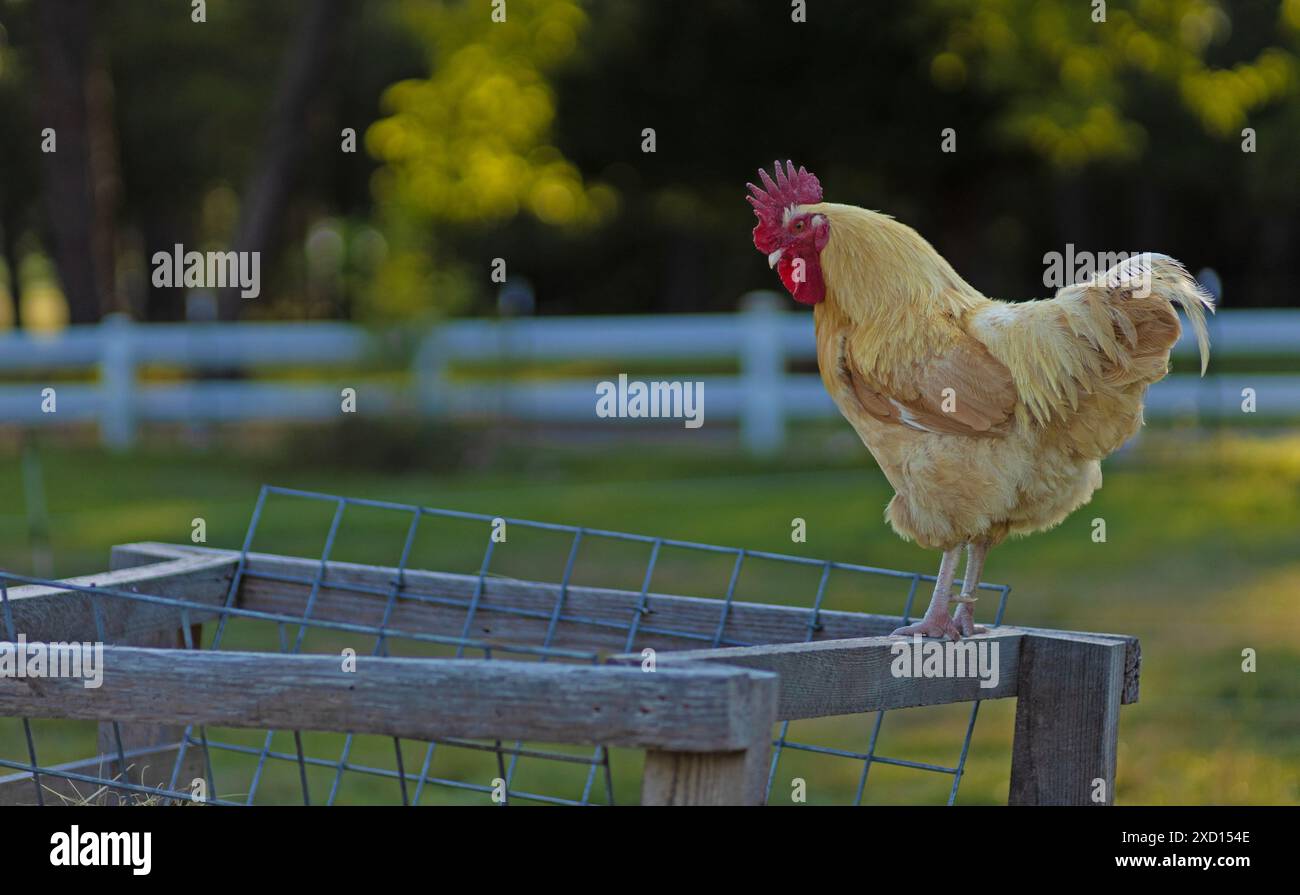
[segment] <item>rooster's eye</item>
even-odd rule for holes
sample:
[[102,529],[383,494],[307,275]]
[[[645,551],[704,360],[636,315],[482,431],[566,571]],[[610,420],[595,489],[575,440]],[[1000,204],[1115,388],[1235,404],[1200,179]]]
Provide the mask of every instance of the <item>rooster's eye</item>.
[[804,229],[805,223],[803,220],[800,220],[795,223],[795,231],[801,231]]

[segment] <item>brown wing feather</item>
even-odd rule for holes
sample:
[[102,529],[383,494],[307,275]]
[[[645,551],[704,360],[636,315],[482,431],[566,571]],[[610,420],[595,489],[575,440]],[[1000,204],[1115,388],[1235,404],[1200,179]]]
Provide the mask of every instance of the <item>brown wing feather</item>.
[[874,382],[860,370],[845,346],[842,359],[853,393],[864,412],[880,421],[938,433],[970,436],[1001,437],[1009,431],[1017,397],[1015,386],[1008,368],[991,355],[983,343],[963,333],[942,354],[918,363],[910,375],[889,386]]

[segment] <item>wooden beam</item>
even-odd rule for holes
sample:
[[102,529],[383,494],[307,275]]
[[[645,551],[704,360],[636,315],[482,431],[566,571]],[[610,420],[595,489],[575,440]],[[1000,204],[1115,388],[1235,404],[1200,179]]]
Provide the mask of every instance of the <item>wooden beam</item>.
[[1022,642],[1009,800],[1012,805],[1066,805],[1113,804],[1114,794],[1119,713],[1125,668],[1124,644],[1077,635],[1060,634],[1052,636],[1031,635]]
[[[541,643],[562,590],[555,584],[490,577],[485,579],[469,637],[516,643]],[[556,647],[607,652],[624,650],[628,626],[636,615],[642,597],[637,591],[569,586],[551,644]],[[462,634],[468,607],[480,583],[477,576],[407,569],[405,592],[413,596],[399,600],[388,625],[392,628],[451,636]],[[638,623],[637,649],[696,650],[712,641],[724,608],[722,600],[651,593]],[[312,614],[316,618],[377,626],[383,617],[388,591],[398,572],[394,568],[329,562]],[[319,570],[319,560],[250,553],[240,595],[242,607],[301,617],[311,586],[278,579],[312,580]],[[808,639],[810,609],[733,601],[724,627],[725,640],[748,644],[799,643]],[[903,622],[896,616],[822,610],[812,638],[814,642],[886,636]],[[191,555],[238,557],[238,552],[149,542],[118,546],[114,552],[154,559]],[[1124,704],[1138,701],[1141,650],[1136,637],[1088,633],[1089,637],[1122,643],[1125,649]],[[1054,632],[1042,628],[1001,628],[995,629],[1050,635]],[[376,593],[359,592],[330,584],[366,587]]]
[[[676,668],[685,662],[715,663],[777,673],[780,680],[777,720],[792,720],[1016,696],[1020,642],[1025,635],[1017,629],[999,628],[994,632],[967,638],[958,643],[927,641],[923,649],[943,651],[946,669],[962,671],[962,676],[896,676],[896,665],[910,674],[918,670],[911,662],[914,640],[890,637],[860,638],[819,642],[660,653],[655,658],[660,667]],[[613,664],[641,664],[640,654],[621,654],[608,659]],[[979,657],[982,652],[989,664],[986,678],[993,686],[981,686]],[[909,650],[905,657],[900,655],[900,647]]]
[[345,672],[338,656],[168,650],[104,646],[102,687],[85,689],[81,679],[0,677],[0,715],[120,721],[126,723],[203,724],[244,728],[372,733],[419,740],[451,738],[516,739],[711,752],[752,748],[752,705],[776,697],[776,676],[745,670],[702,665],[650,673],[631,668],[497,660],[360,658],[355,672]]
[[[91,642],[99,640],[94,604],[98,601],[106,643],[114,643],[161,629],[178,629],[181,624],[181,611],[166,604],[106,596],[94,597],[87,593],[40,585],[9,586],[6,590],[16,633],[25,635],[28,641]],[[64,579],[65,583],[89,587],[94,586],[140,594],[175,598],[205,604],[215,609],[224,604],[238,555],[193,555],[97,574]],[[215,611],[191,610],[189,614],[193,625],[217,616]],[[0,638],[9,636],[0,616]]]

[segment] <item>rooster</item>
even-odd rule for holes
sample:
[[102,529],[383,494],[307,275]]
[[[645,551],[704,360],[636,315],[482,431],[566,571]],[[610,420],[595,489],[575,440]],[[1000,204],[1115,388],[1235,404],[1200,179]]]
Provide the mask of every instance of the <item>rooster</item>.
[[[986,631],[974,623],[974,605],[987,551],[1008,537],[1050,529],[1087,502],[1103,482],[1099,461],[1117,449],[1141,427],[1145,389],[1166,375],[1170,351],[1182,332],[1173,304],[1182,307],[1198,339],[1203,376],[1209,351],[1205,312],[1214,310],[1212,300],[1178,262],[1164,255],[1138,255],[1087,281],[1060,289],[1052,299],[1010,303],[988,298],[966,282],[918,232],[882,213],[823,201],[819,180],[803,168],[776,163],[775,180],[760,169],[761,186],[747,184],[758,221],[752,239],[797,302],[813,306],[819,368],[826,390],[878,463],[895,492],[884,515],[899,536],[943,553],[932,599],[922,620],[892,633],[956,639]],[[951,594],[963,546],[968,554],[959,597]]]

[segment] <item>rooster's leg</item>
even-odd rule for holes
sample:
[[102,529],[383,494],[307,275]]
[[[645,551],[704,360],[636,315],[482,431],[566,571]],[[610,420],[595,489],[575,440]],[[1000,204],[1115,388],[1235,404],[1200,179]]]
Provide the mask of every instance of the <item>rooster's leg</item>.
[[973,541],[968,546],[968,553],[961,594],[957,599],[959,605],[952,620],[963,636],[986,633],[988,629],[974,624],[973,612],[988,546],[986,541]]
[[892,635],[911,635],[918,634],[938,638],[948,637],[953,640],[960,639],[960,630],[954,623],[948,612],[948,605],[951,600],[951,590],[959,557],[960,547],[956,547],[944,552],[932,599],[923,618],[919,622],[896,629]]

